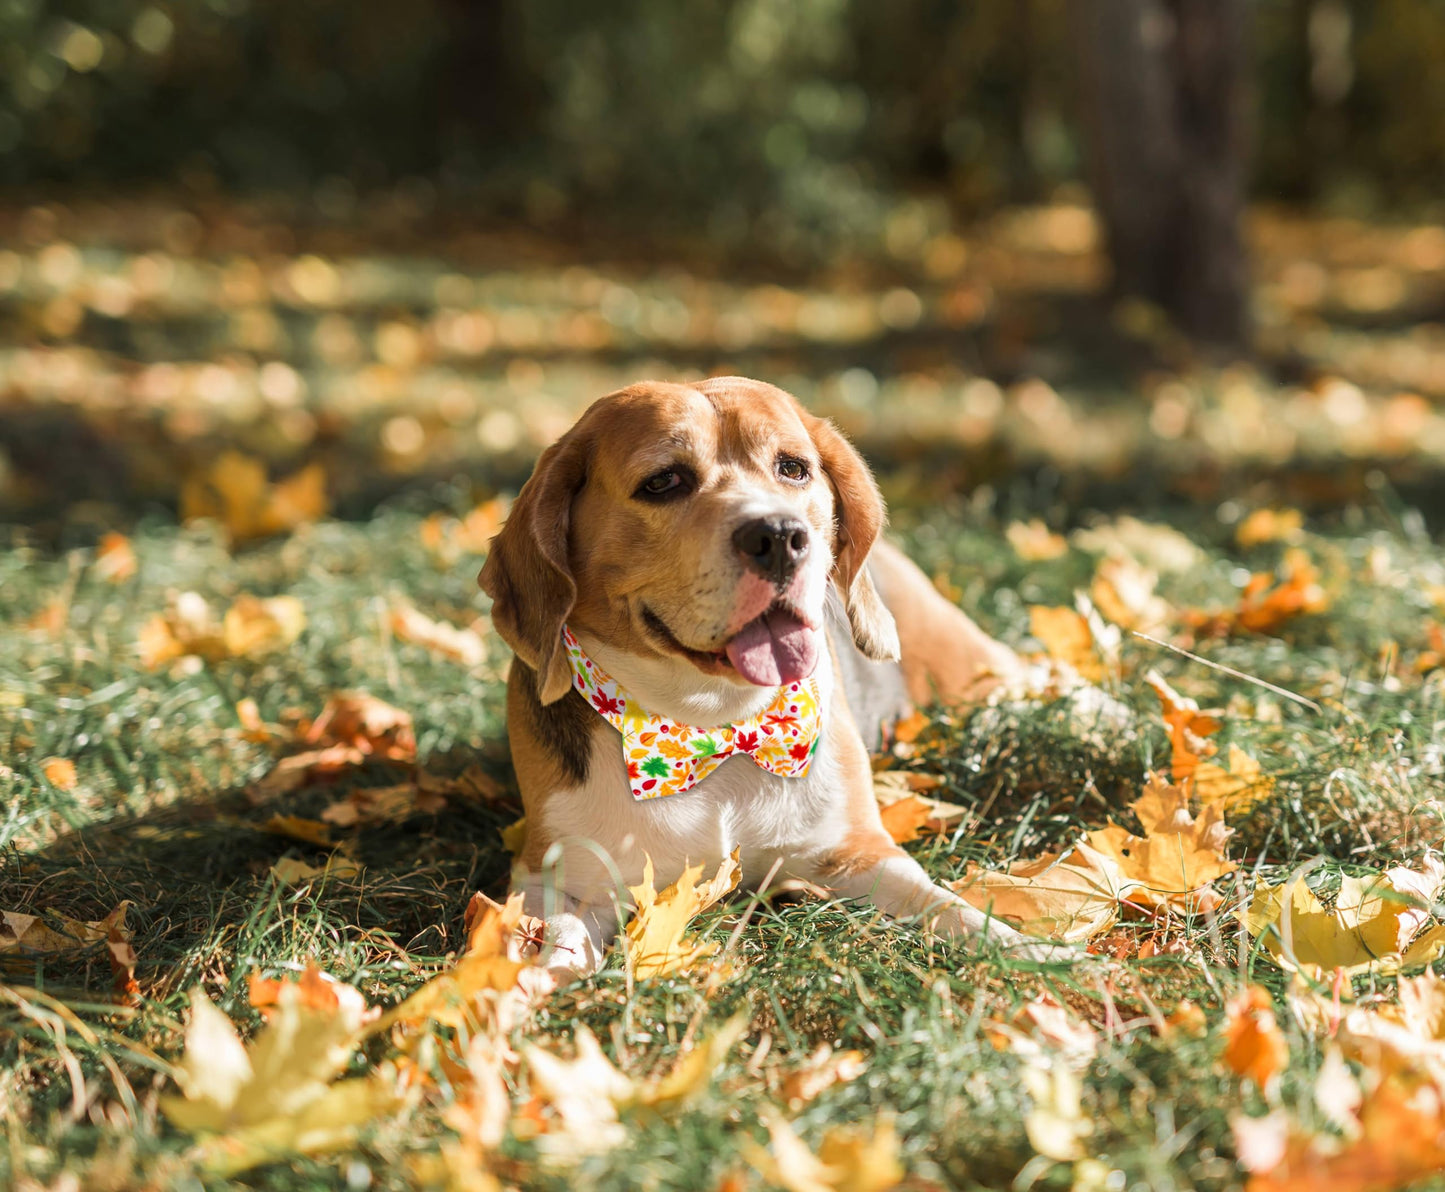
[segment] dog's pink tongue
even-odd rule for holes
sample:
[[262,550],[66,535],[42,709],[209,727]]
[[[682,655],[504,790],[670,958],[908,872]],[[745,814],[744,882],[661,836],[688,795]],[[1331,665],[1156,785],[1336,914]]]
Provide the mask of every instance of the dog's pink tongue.
[[776,686],[805,678],[813,672],[817,662],[816,633],[790,612],[775,610],[749,623],[726,645],[726,654],[737,672],[750,682],[760,686]]

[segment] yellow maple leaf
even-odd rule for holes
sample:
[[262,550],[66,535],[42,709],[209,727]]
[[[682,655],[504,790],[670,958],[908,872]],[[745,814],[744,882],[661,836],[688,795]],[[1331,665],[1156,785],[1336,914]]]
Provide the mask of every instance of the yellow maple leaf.
[[1230,832],[1225,825],[1223,807],[1217,802],[1206,806],[1197,819],[1188,811],[1188,795],[1182,787],[1170,785],[1152,774],[1144,792],[1132,806],[1146,833],[1142,838],[1111,822],[1106,828],[1089,832],[1086,838],[1095,849],[1114,860],[1125,877],[1138,883],[1129,899],[1147,906],[1168,907],[1187,912],[1217,908],[1220,898],[1208,887],[1216,879],[1233,871],[1236,866],[1223,858],[1222,850]]
[[161,1097],[161,1109],[178,1128],[205,1136],[201,1149],[203,1167],[216,1174],[233,1174],[292,1153],[315,1154],[349,1144],[359,1128],[394,1109],[402,1100],[384,1070],[367,1077],[332,1083],[349,1062],[369,1013],[361,995],[355,989],[329,1000],[318,995],[313,983],[282,982],[276,989],[267,1022],[249,1046],[243,1043],[229,1019],[214,1006],[199,987],[193,989],[183,1055],[176,1072],[182,1095]]
[[730,857],[724,858],[714,878],[698,884],[704,868],[701,864],[686,868],[678,879],[659,893],[654,884],[652,860],[646,859],[642,883],[630,888],[637,909],[625,930],[627,965],[638,979],[668,976],[688,970],[718,951],[719,943],[698,944],[683,934],[693,918],[736,888],[740,875],[740,851],[735,849]]
[[1319,979],[1340,969],[1347,974],[1375,971],[1391,971],[1403,964],[1425,963],[1445,952],[1445,927],[1419,934],[1430,916],[1429,906],[1439,895],[1445,871],[1439,860],[1428,856],[1419,871],[1398,867],[1368,877],[1343,877],[1333,910],[1327,908],[1299,876],[1273,888],[1260,880],[1242,913],[1249,935],[1262,940],[1264,950],[1283,968],[1302,971]]
[[780,1092],[783,1101],[793,1110],[814,1099],[833,1085],[853,1081],[866,1069],[866,1059],[862,1051],[852,1050],[835,1052],[830,1044],[824,1043],[819,1046],[802,1065],[790,1072],[782,1081]]
[[1065,855],[1050,853],[1011,865],[1005,872],[971,867],[962,879],[950,883],[952,889],[975,907],[989,912],[1030,935],[1067,942],[1083,941],[1108,929],[1117,917],[1120,900],[1129,897],[1139,884],[1122,872],[1115,860],[1082,842]]
[[1240,815],[1272,795],[1275,779],[1264,774],[1260,763],[1236,745],[1230,745],[1228,769],[1211,762],[1200,762],[1193,772],[1193,792],[1205,806],[1215,806]]

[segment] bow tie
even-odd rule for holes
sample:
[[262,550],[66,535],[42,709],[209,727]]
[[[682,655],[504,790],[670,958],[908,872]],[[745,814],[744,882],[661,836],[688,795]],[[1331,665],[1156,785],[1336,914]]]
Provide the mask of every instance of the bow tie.
[[816,681],[812,678],[779,687],[770,705],[754,718],[710,728],[698,728],[651,714],[585,654],[574,635],[564,625],[561,634],[573,674],[573,686],[593,708],[621,732],[630,787],[634,798],[641,800],[682,793],[693,787],[733,754],[745,754],[763,769],[788,778],[805,775],[820,738],[822,717]]

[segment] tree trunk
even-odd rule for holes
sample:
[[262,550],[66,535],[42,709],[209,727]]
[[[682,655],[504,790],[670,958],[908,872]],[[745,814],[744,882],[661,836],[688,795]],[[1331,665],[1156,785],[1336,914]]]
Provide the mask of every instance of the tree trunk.
[[1240,228],[1247,149],[1245,0],[1073,0],[1072,9],[1078,53],[1084,127],[1094,191],[1114,269],[1114,289],[1156,302],[1191,337],[1213,346],[1239,350],[1247,341],[1247,270]]

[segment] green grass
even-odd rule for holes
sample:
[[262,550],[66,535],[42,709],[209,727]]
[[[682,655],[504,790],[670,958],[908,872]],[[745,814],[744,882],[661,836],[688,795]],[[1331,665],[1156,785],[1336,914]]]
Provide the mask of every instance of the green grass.
[[[473,889],[501,895],[509,866],[497,832],[517,814],[502,722],[504,646],[474,673],[383,634],[378,610],[399,594],[436,617],[478,608],[474,559],[439,569],[417,538],[422,512],[461,496],[433,491],[401,500],[362,523],[325,522],[233,554],[205,527],[181,529],[160,516],[136,527],[139,576],[118,586],[93,577],[87,546],[54,553],[12,531],[0,558],[0,910],[95,919],[129,899],[143,1000],[132,1010],[109,1004],[110,971],[101,949],[4,971],[18,989],[0,1004],[0,1182],[67,1188],[199,1187],[182,1136],[156,1112],[191,987],[199,983],[240,1024],[258,1023],[244,995],[249,973],[277,974],[308,958],[387,1005],[441,969],[462,940],[461,914]],[[1218,1065],[1220,1002],[1245,979],[1283,989],[1283,975],[1240,943],[1233,890],[1220,916],[1181,925],[1182,951],[1116,967],[1040,970],[941,946],[858,905],[733,901],[702,920],[723,939],[748,911],[736,944],[738,976],[710,994],[699,976],[628,985],[618,965],[551,998],[525,1029],[531,1039],[564,1041],[585,1022],[631,1074],[663,1070],[696,1019],[705,1031],[742,1012],[750,1027],[709,1090],[678,1118],[628,1116],[629,1144],[566,1173],[546,1172],[528,1143],[507,1142],[503,1174],[521,1186],[715,1189],[730,1173],[759,1184],[739,1155],[784,1074],[823,1042],[866,1052],[867,1072],[802,1108],[797,1129],[813,1141],[828,1127],[894,1114],[913,1188],[1068,1187],[1069,1167],[1036,1159],[1025,1135],[1017,1058],[991,1045],[980,1025],[1047,987],[1107,1036],[1083,1083],[1095,1133],[1088,1146],[1130,1188],[1236,1187],[1228,1115],[1265,1104]],[[1319,701],[1319,714],[1136,639],[1124,644],[1125,677],[1113,693],[1137,713],[1125,730],[1092,733],[1055,705],[941,714],[908,764],[947,776],[946,797],[986,812],[978,829],[911,846],[932,873],[955,877],[968,861],[1031,856],[1111,817],[1124,820],[1145,769],[1165,764],[1169,747],[1142,673],[1153,666],[1200,703],[1234,706],[1223,736],[1255,754],[1278,781],[1273,797],[1237,823],[1241,884],[1323,854],[1309,881],[1327,893],[1342,872],[1412,858],[1439,839],[1438,799],[1445,795],[1445,705],[1437,679],[1414,674],[1441,569],[1435,545],[1378,511],[1358,512],[1306,540],[1333,601],[1328,613],[1287,626],[1287,636],[1201,642],[1208,658]],[[287,853],[316,861],[320,852],[259,830],[273,810],[313,816],[349,784],[386,786],[400,771],[380,764],[257,809],[243,792],[273,764],[277,749],[243,738],[234,705],[251,697],[267,722],[315,712],[339,689],[363,689],[413,713],[423,764],[444,775],[478,762],[502,784],[503,797],[352,834],[362,876],[298,889],[277,886],[268,867]],[[997,513],[950,498],[897,506],[894,520],[925,564],[954,583],[986,627],[1023,646],[1030,603],[1067,603],[1094,563],[1078,550],[1050,563],[1023,563],[1006,547]],[[299,596],[310,620],[296,646],[264,659],[146,672],[133,648],[140,623],[187,589],[222,605],[241,591]],[[244,1179],[268,1189],[410,1187],[407,1158],[444,1143],[445,1085],[413,1112],[377,1125],[346,1155],[273,1164]],[[1239,568],[1273,567],[1279,546],[1239,553],[1212,510],[1173,518],[1206,552],[1198,568],[1163,579],[1162,593],[1178,605],[1228,604]],[[1189,996],[1209,1010],[1208,1036],[1157,1038],[1147,1014]],[[1306,1113],[1318,1046],[1295,1031],[1281,1099]],[[79,782],[68,792],[46,782],[40,764],[51,756],[74,760]],[[25,626],[58,593],[69,602],[59,635]],[[1379,655],[1386,641],[1398,643],[1400,664],[1385,674]],[[384,1056],[378,1042],[356,1064]]]

